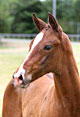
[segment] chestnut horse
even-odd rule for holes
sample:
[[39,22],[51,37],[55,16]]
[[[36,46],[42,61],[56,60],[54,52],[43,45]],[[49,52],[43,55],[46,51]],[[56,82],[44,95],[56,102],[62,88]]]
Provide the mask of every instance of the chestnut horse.
[[[63,32],[61,27],[58,23],[56,19],[49,13],[48,14],[48,24],[43,21],[35,16],[35,14],[33,14],[33,20],[35,23],[40,32],[39,33],[31,42],[29,52],[27,56],[20,66],[13,75],[13,84],[12,81],[8,84],[4,95],[3,108],[3,117],[80,117],[80,86],[79,75],[76,63],[74,58],[72,49],[70,41],[67,35]],[[52,72],[54,77],[54,82],[49,76],[44,74],[50,73],[48,72]],[[21,87],[23,88],[18,88]]]

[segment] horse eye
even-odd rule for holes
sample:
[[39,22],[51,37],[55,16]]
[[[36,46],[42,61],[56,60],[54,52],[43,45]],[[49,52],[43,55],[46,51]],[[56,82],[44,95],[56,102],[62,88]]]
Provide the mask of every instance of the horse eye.
[[44,48],[44,50],[49,50],[53,47],[50,45],[46,45]]

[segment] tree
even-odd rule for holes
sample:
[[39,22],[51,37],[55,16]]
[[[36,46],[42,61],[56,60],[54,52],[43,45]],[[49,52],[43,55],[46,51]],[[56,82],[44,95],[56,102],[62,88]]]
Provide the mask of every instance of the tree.
[[[76,31],[75,19],[74,21],[75,18],[75,14],[74,16],[75,11],[74,4],[75,6],[75,1],[73,0],[66,0],[62,1],[58,0],[57,3],[57,16],[58,20],[61,25],[63,29],[66,33],[75,33]],[[79,7],[78,6],[78,8],[79,8]]]
[[11,15],[11,10],[12,8],[11,7],[13,3],[16,3],[20,0],[8,0],[6,3],[6,0],[0,0],[0,33],[10,33],[11,27],[11,25],[13,18]]
[[[37,31],[32,20],[32,13],[37,13],[35,14],[46,22],[48,21],[46,20],[48,15],[49,14],[47,13],[52,11],[52,0],[46,0],[42,1],[38,0],[7,0],[7,3],[6,0],[0,0],[0,32],[3,33],[37,33]],[[67,33],[76,33],[77,27],[77,23],[80,22],[80,0],[57,0],[57,18],[64,31]]]
[[80,0],[76,0],[74,6],[75,11],[74,14],[74,19],[76,22],[80,22]]
[[28,3],[24,5],[24,3],[22,4],[18,4],[17,9],[17,11],[14,17],[15,17],[12,25],[12,32],[15,33],[36,33],[37,31],[35,27],[34,26],[32,19],[32,13],[36,13],[37,15],[38,16],[44,20],[45,22],[47,17],[47,15],[46,17],[47,11],[46,6],[43,5],[41,1],[37,0],[33,1],[28,0],[30,1],[25,2]]

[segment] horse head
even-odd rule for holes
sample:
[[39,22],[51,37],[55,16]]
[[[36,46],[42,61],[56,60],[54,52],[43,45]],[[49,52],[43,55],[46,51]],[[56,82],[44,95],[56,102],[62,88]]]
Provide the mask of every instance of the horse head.
[[[20,66],[17,70],[13,75],[14,84],[17,86],[24,87],[26,86],[31,82],[41,77],[41,76],[46,74],[47,73],[52,72],[57,75],[61,73],[62,65],[63,61],[62,56],[63,58],[63,51],[64,51],[63,49],[62,42],[67,43],[65,42],[64,42],[63,37],[66,38],[67,38],[66,34],[64,34],[61,27],[58,23],[56,19],[51,15],[53,14],[48,13],[48,24],[43,21],[35,16],[35,14],[33,14],[33,20],[36,25],[37,29],[38,27],[39,32],[35,38],[31,41],[29,51],[26,57]],[[65,49],[65,46],[64,47]],[[68,48],[67,49],[68,51]]]

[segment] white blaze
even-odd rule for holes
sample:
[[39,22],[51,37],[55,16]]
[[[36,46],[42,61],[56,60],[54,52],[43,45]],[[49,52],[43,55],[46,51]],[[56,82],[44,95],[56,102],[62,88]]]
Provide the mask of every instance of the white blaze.
[[43,33],[42,32],[38,34],[34,40],[34,42],[32,46],[31,51],[35,48],[35,47],[43,38]]
[[43,32],[42,32],[38,34],[34,40],[32,47],[27,56],[23,62],[20,66],[18,72],[14,74],[14,77],[19,77],[21,74],[23,77],[24,79],[25,69],[23,69],[23,66],[26,61],[27,61],[33,50],[37,45],[43,38],[43,34],[44,36]]

